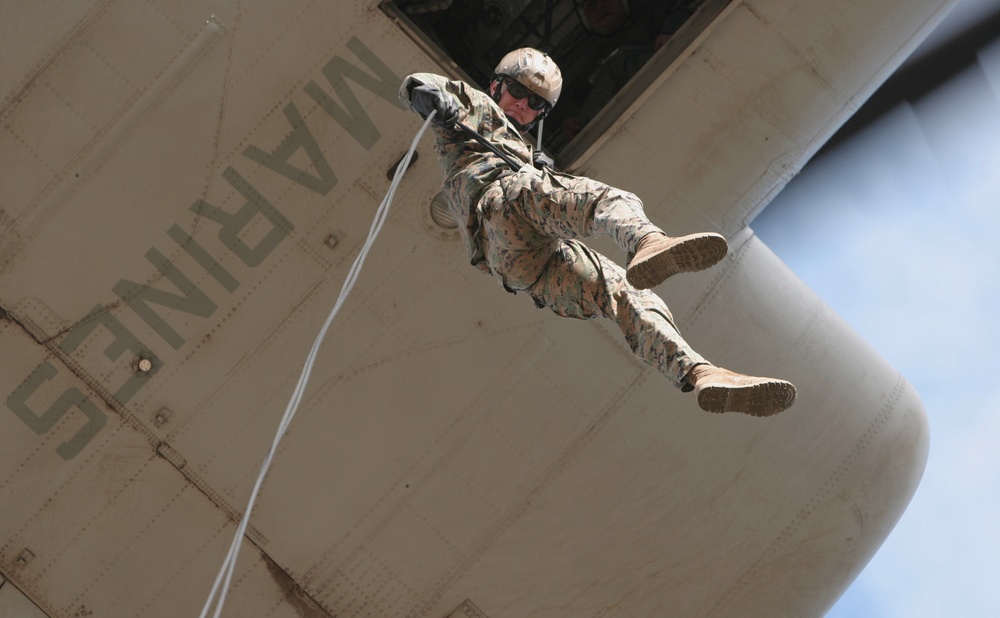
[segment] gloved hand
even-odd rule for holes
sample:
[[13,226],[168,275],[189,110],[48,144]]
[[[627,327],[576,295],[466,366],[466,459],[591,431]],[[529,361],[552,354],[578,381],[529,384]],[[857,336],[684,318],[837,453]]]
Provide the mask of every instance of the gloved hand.
[[412,89],[410,95],[411,106],[422,118],[426,118],[433,111],[437,111],[437,114],[432,121],[441,126],[450,127],[458,120],[459,112],[458,101],[451,95],[430,84],[423,84]]
[[535,150],[532,154],[533,163],[536,168],[541,169],[544,167],[554,168],[555,164],[553,159],[540,150]]

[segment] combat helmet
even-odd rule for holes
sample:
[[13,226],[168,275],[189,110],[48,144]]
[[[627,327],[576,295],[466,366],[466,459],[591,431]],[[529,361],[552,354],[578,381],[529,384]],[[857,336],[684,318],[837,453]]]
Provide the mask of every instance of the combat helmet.
[[[546,54],[536,49],[530,48],[519,48],[508,53],[500,61],[496,67],[493,80],[497,82],[506,77],[514,80],[542,98],[547,104],[535,120],[540,120],[545,117],[556,103],[562,90],[563,82],[561,71],[556,63]],[[495,97],[499,98],[499,82]]]
[[630,11],[630,5],[628,0],[574,0],[580,22],[587,31],[602,36],[610,36],[620,29],[628,18]]

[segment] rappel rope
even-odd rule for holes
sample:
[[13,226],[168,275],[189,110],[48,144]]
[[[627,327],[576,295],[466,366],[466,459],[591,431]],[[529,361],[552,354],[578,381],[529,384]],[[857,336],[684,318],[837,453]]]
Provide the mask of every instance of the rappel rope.
[[[510,155],[503,152],[494,144],[484,137],[474,129],[461,122],[456,122],[455,127],[461,130],[499,157],[511,168],[516,171],[526,167],[533,168],[532,163],[522,163],[515,160]],[[541,141],[543,125],[541,120],[538,131],[537,149],[541,152]]]
[[509,155],[500,150],[496,145],[492,143],[480,134],[474,129],[463,123],[458,122],[454,125],[463,131],[482,145],[488,149],[500,158],[510,167],[514,170],[518,170],[525,165],[515,160]]
[[282,418],[270,449],[262,465],[236,533],[199,618],[206,618],[211,607],[215,603],[214,618],[219,618],[230,586],[239,552],[255,502],[278,447],[296,412],[302,399],[320,347],[333,320],[353,288],[363,264],[387,217],[388,211],[397,188],[410,163],[419,141],[437,112],[432,111],[416,135],[407,153],[398,165],[387,193],[376,212],[368,237],[346,278],[338,298],[316,338],[309,353],[298,382]]

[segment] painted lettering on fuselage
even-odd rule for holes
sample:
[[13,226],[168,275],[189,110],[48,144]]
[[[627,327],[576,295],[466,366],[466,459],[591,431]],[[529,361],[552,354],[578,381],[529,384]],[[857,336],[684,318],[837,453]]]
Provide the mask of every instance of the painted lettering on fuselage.
[[[352,37],[346,45],[364,68],[336,54],[321,70],[326,82],[341,103],[314,80],[305,85],[304,92],[366,151],[382,139],[376,125],[356,96],[350,82],[372,92],[394,106],[402,107],[396,95],[401,78],[358,39]],[[224,248],[250,269],[260,267],[295,229],[290,218],[230,165],[221,175],[244,199],[242,206],[230,212],[199,198],[188,208],[218,226],[218,238]],[[179,350],[187,343],[184,334],[169,322],[170,312],[180,312],[204,318],[212,317],[220,303],[212,297],[223,292],[202,290],[192,277],[154,246],[144,256],[158,275],[150,279],[168,283],[167,289],[121,279],[111,291],[172,349]],[[72,437],[55,448],[64,460],[74,459],[100,432],[108,420],[105,411],[77,387],[69,387],[48,404],[33,395],[64,368],[44,360],[7,396],[6,406],[39,436],[48,432],[66,415],[77,410],[87,421]],[[268,149],[253,145],[244,149],[242,156],[320,195],[326,195],[338,184],[337,176],[295,103],[290,101],[282,110],[292,130],[278,146]],[[100,385],[99,390],[115,405],[124,406],[156,373],[163,364],[150,346],[138,338],[103,305],[99,304],[64,337],[57,348],[68,357],[100,328],[112,337],[103,354],[113,362],[127,352],[150,363],[148,371],[137,371],[121,385]],[[186,233],[178,224],[167,229],[167,236],[229,294],[241,285],[237,275],[223,267],[218,257]],[[263,219],[271,227],[251,246],[241,234],[246,227]],[[305,153],[313,169],[303,169],[292,163],[292,157],[300,151]]]

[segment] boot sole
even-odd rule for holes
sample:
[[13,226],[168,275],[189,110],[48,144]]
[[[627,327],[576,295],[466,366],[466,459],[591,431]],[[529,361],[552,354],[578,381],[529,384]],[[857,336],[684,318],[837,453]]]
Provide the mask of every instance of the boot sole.
[[726,256],[728,249],[728,243],[722,235],[711,233],[692,235],[665,250],[629,265],[626,274],[627,281],[636,289],[648,289],[656,286],[675,274],[704,270],[716,264]]
[[770,380],[748,385],[732,385],[726,384],[708,385],[700,389],[697,396],[699,406],[705,411],[714,413],[737,412],[758,417],[766,417],[782,412],[794,403],[796,396],[796,389],[791,383],[780,380]]

